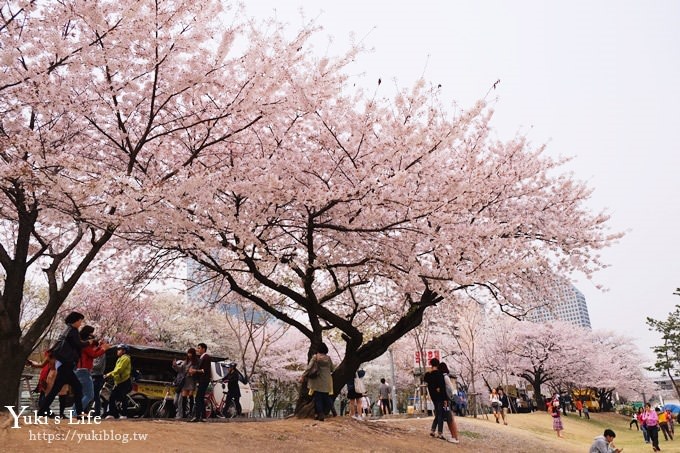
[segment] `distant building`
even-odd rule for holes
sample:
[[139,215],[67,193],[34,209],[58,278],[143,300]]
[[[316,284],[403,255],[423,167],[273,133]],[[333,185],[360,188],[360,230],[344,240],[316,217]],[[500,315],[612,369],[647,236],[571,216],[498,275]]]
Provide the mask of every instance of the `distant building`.
[[566,283],[557,285],[554,289],[554,296],[555,300],[547,300],[546,305],[537,307],[529,311],[525,319],[535,322],[544,322],[554,320],[569,322],[575,325],[591,329],[591,326],[588,309],[585,297],[577,288],[570,284]]

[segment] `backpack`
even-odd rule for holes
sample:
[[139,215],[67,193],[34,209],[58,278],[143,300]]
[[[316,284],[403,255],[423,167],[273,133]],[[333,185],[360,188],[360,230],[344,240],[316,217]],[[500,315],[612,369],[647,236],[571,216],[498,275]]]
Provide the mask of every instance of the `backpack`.
[[55,342],[48,350],[48,351],[54,358],[60,362],[64,363],[68,363],[72,360],[70,348],[66,341],[67,336],[70,331],[71,327],[69,326],[60,334],[58,338]]

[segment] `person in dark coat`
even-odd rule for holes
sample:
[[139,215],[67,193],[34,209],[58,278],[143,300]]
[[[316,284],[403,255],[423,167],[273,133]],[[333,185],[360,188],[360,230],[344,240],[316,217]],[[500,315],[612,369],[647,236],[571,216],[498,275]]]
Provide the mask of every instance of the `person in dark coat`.
[[228,366],[228,372],[224,379],[227,384],[227,394],[226,398],[227,402],[233,399],[236,410],[236,414],[240,416],[242,412],[242,408],[240,402],[241,393],[240,391],[239,382],[246,383],[246,379],[238,369],[235,362],[231,362]]
[[194,416],[189,422],[205,422],[205,395],[211,379],[211,357],[207,352],[207,345],[204,343],[199,343],[196,348],[197,354],[199,355],[198,364],[194,367],[190,367],[188,374],[194,378],[197,383],[197,389],[194,408],[195,412]]
[[428,393],[433,404],[434,419],[431,428],[430,436],[442,439],[446,439],[443,435],[444,409],[444,404],[446,400],[446,387],[443,373],[438,368],[440,361],[436,358],[430,359],[431,370],[425,373],[424,377],[424,381],[427,385],[428,389]]
[[89,344],[93,344],[94,340],[90,340],[84,341],[80,338],[78,330],[82,324],[85,316],[80,313],[73,311],[66,316],[64,321],[68,325],[51,351],[56,361],[55,365],[57,373],[54,385],[50,391],[39,406],[38,415],[48,415],[50,406],[64,385],[69,384],[73,392],[75,400],[76,415],[79,416],[83,414],[82,400],[82,387],[74,372],[77,363],[81,356],[82,349]]

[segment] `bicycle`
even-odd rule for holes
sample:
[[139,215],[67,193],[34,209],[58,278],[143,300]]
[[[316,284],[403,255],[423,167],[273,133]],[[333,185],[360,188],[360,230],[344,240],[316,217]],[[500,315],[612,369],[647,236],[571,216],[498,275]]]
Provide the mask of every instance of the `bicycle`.
[[175,410],[173,402],[173,398],[170,397],[171,391],[172,390],[174,394],[174,387],[168,382],[165,387],[165,395],[163,399],[155,402],[151,405],[150,412],[150,416],[156,418],[172,418],[175,414]]
[[[127,393],[124,400],[127,408],[128,417],[133,418],[140,418],[145,416],[149,407],[149,401],[146,395],[137,392]],[[102,401],[102,405],[108,405],[111,392],[114,386],[112,379],[106,379],[99,395]],[[122,413],[122,406],[123,402],[117,400],[116,405],[119,414]]]
[[227,401],[227,397],[226,384],[221,380],[213,380],[210,385],[221,384],[222,388],[222,398],[218,404],[214,396],[213,387],[211,386],[206,393],[205,398],[205,418],[233,418],[237,416],[237,411],[234,399],[232,398]]

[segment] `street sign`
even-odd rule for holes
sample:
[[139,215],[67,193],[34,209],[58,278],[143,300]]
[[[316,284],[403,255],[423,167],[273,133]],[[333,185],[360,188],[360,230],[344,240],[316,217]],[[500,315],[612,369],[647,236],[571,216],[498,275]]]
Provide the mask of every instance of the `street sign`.
[[441,351],[438,349],[427,349],[423,351],[415,351],[415,357],[414,368],[428,368],[431,359],[434,358],[441,360]]

